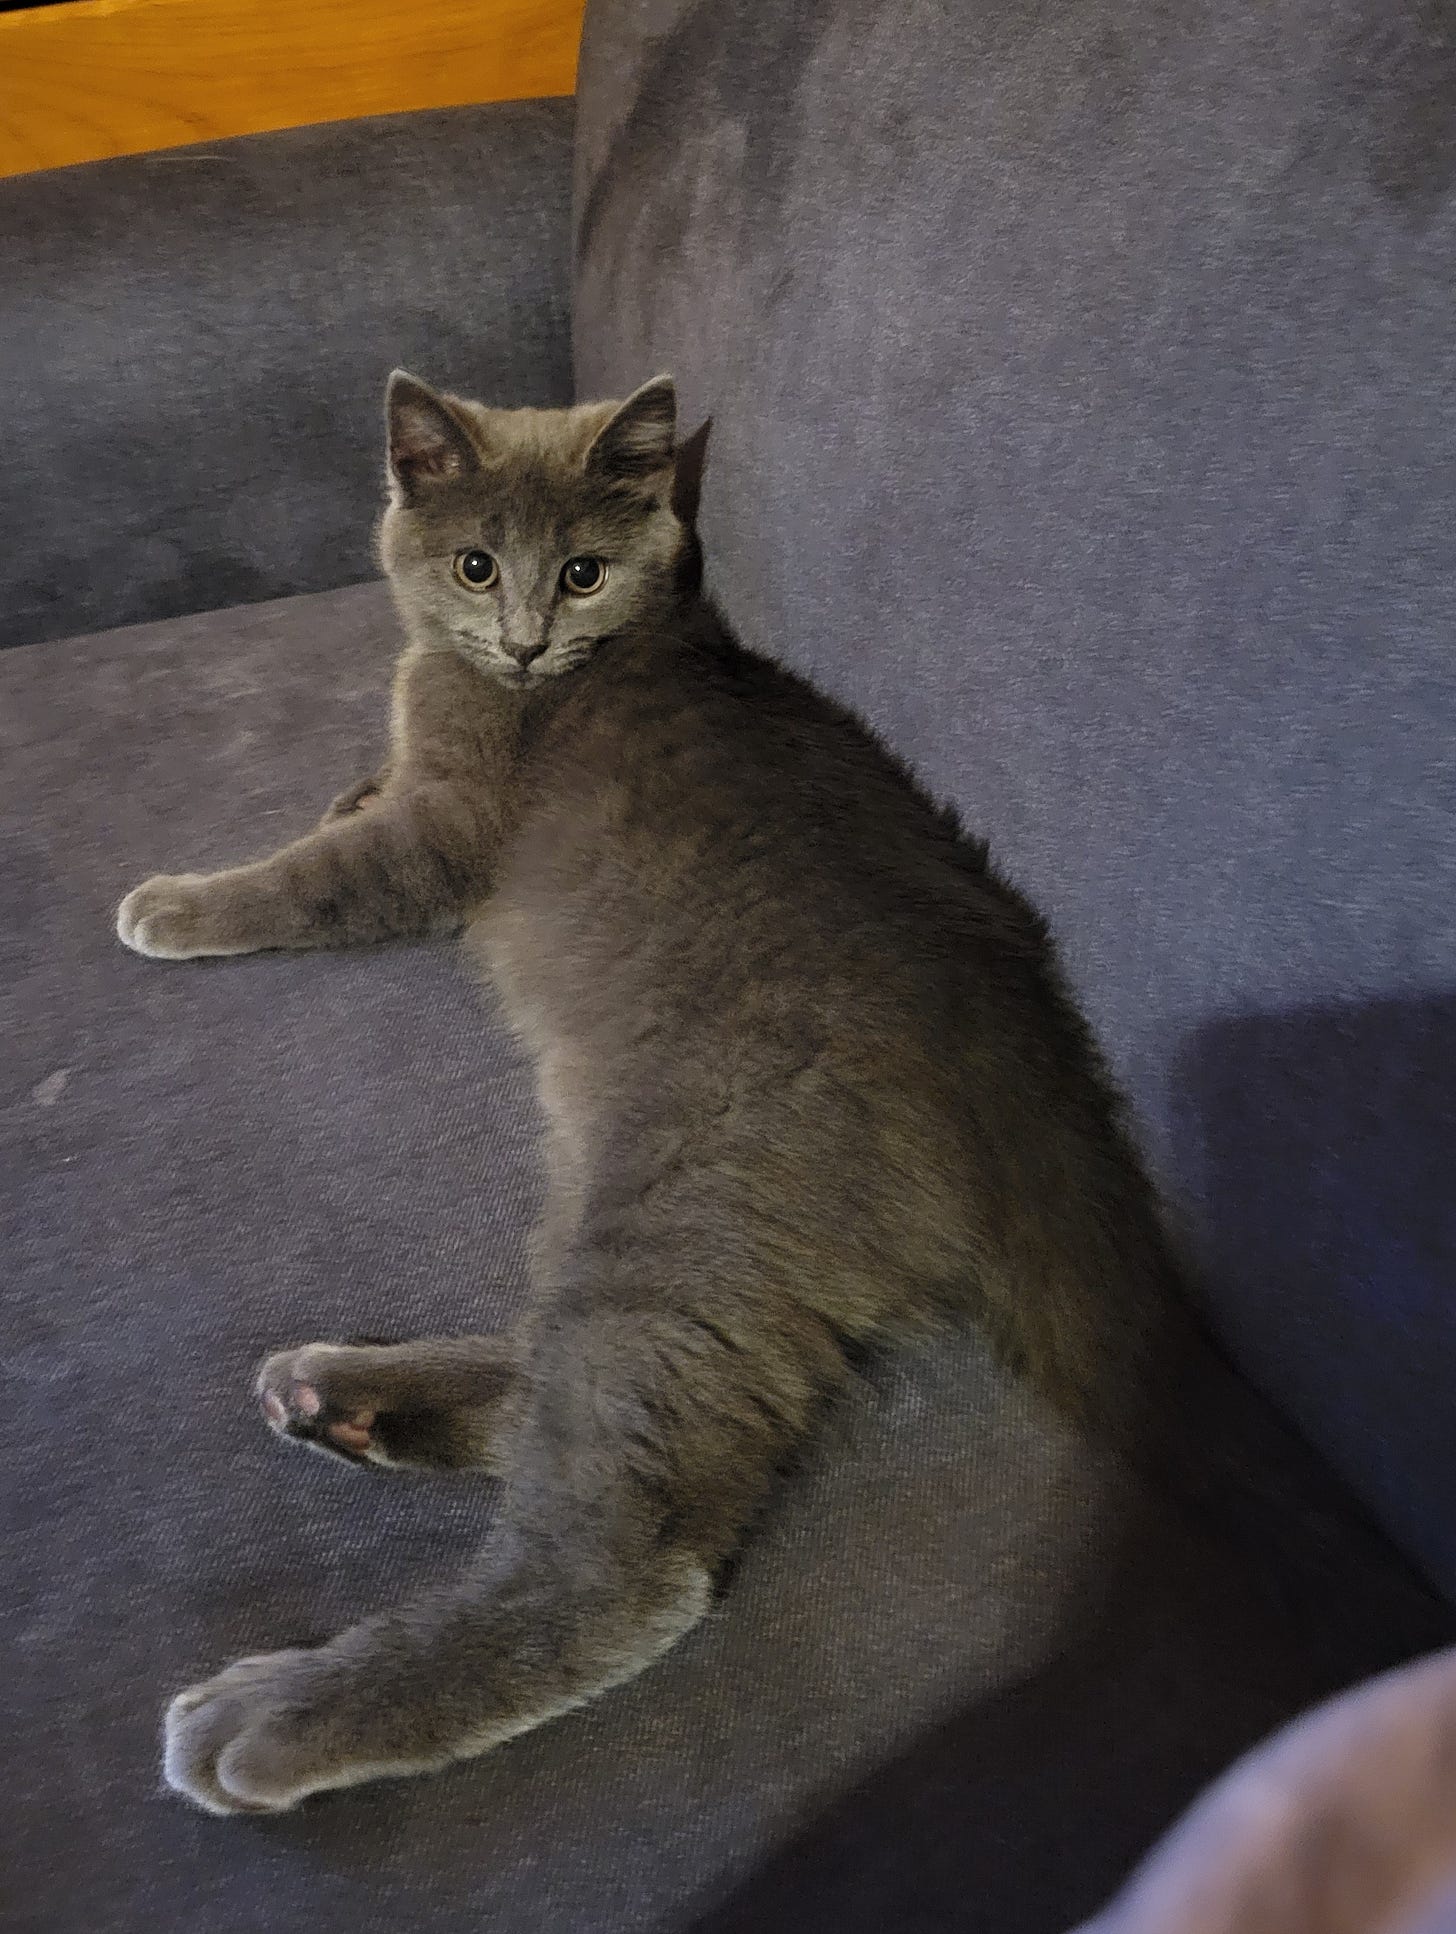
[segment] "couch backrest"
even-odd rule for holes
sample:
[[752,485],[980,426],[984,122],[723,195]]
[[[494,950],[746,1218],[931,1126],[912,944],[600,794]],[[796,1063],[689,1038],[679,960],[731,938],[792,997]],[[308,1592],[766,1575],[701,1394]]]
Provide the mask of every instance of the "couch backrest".
[[1158,0],[906,0],[593,0],[578,97],[576,359],[581,394],[618,393],[662,367],[679,375],[689,418],[714,417],[704,515],[713,585],[742,631],[857,703],[975,825],[1054,919],[1072,972],[1138,1108],[1156,1167],[1202,1258],[1215,1317],[1256,1379],[1287,1403],[1412,1550],[1456,1592],[1456,275],[1456,16],[1445,0]]
[[549,405],[569,395],[566,232],[571,160],[571,103],[555,101],[445,110],[302,128],[0,181],[0,647],[356,581],[376,575],[369,541],[382,490],[382,386],[396,362],[474,394]]

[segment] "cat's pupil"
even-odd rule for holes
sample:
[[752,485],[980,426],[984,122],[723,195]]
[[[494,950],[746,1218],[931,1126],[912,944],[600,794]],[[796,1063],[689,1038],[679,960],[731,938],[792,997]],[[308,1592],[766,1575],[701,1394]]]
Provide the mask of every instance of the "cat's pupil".
[[562,579],[566,588],[580,595],[585,595],[598,589],[605,580],[607,566],[599,557],[583,556],[570,559],[563,568]]
[[471,550],[463,553],[457,562],[460,575],[472,584],[480,585],[490,581],[496,568],[493,556],[482,550]]

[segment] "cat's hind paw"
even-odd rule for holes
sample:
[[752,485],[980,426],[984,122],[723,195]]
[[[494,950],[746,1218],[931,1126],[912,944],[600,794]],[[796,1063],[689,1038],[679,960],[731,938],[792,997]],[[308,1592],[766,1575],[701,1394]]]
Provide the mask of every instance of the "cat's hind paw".
[[273,1354],[261,1365],[255,1390],[267,1423],[276,1433],[355,1463],[382,1461],[373,1433],[377,1410],[357,1401],[357,1394],[331,1391],[330,1358],[345,1354],[339,1346],[315,1344]]
[[313,1737],[326,1717],[330,1675],[325,1653],[293,1649],[241,1659],[209,1680],[187,1688],[171,1701],[164,1720],[163,1775],[169,1788],[214,1815],[277,1813],[291,1808],[310,1793],[350,1782],[351,1777]]

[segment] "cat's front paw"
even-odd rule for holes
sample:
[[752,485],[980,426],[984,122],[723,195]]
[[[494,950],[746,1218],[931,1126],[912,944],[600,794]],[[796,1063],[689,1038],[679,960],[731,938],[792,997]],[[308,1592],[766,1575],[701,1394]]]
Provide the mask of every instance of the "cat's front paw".
[[208,931],[211,926],[207,876],[190,874],[178,876],[155,876],[125,896],[117,911],[116,930],[119,939],[135,952],[151,958],[178,960],[238,950],[216,944],[216,936]]
[[310,1740],[320,1700],[327,1697],[328,1668],[321,1654],[304,1650],[288,1650],[241,1659],[211,1679],[184,1690],[171,1701],[164,1720],[163,1774],[171,1789],[208,1812],[220,1815],[284,1812],[312,1792],[349,1781],[346,1773],[330,1770]]

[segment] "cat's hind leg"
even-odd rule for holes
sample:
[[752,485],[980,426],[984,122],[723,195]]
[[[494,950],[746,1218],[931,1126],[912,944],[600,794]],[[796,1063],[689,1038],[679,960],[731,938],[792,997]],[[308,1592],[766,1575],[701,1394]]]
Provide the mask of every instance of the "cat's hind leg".
[[662,1301],[643,1311],[598,1285],[594,1313],[574,1315],[558,1302],[534,1330],[517,1426],[509,1433],[505,1496],[491,1543],[458,1584],[432,1590],[396,1611],[365,1619],[321,1647],[246,1658],[174,1699],[165,1726],[165,1776],[172,1787],[212,1813],[281,1811],[318,1792],[384,1776],[422,1773],[484,1752],[630,1679],[692,1628],[709,1609],[715,1579],[799,1430],[783,1381],[745,1368],[744,1355]]
[[661,1547],[636,1553],[634,1565],[526,1555],[491,1579],[476,1579],[355,1625],[325,1646],[247,1657],[176,1696],[165,1714],[164,1775],[172,1789],[214,1815],[286,1811],[311,1794],[381,1777],[424,1773],[481,1753],[635,1676],[701,1620],[712,1598],[708,1571],[689,1552]]
[[261,1366],[254,1387],[268,1424],[278,1433],[354,1463],[393,1467],[496,1470],[519,1386],[519,1344],[510,1331],[491,1335],[428,1339],[398,1344],[313,1343],[271,1355]]

